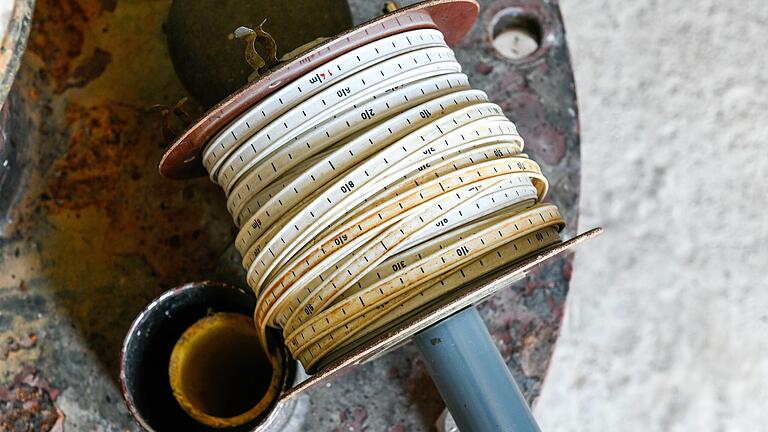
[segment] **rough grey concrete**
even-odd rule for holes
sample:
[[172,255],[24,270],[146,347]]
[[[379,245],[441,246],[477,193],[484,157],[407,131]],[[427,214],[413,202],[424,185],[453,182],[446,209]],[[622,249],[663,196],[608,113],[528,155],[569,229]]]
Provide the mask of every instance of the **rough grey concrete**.
[[604,237],[579,249],[563,332],[536,413],[545,431],[764,431],[768,415],[768,293],[765,272],[768,268],[768,221],[765,214],[768,194],[768,3],[763,0],[737,1],[664,1],[562,0],[580,99],[583,147],[582,229],[602,224],[606,229]]

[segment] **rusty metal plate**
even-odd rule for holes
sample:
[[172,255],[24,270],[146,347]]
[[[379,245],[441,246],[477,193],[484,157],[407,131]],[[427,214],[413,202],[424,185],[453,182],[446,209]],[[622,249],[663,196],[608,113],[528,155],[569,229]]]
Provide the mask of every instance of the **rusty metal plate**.
[[[12,348],[0,350],[0,398],[19,386],[25,377],[33,376],[47,410],[33,421],[53,423],[60,410],[70,430],[137,430],[120,400],[117,373],[121,341],[134,316],[154,297],[189,280],[217,279],[242,285],[243,275],[233,243],[234,231],[221,193],[206,179],[171,181],[161,178],[156,168],[165,148],[159,113],[149,108],[156,104],[172,105],[186,95],[174,73],[165,45],[163,21],[171,1],[109,0],[38,0],[27,50],[10,96],[6,138],[14,143],[13,193],[9,193],[0,228],[0,342]],[[568,223],[565,238],[576,234],[580,163],[576,99],[562,21],[555,0],[481,0],[481,16],[470,34],[453,48],[475,87],[487,91],[517,125],[533,158],[540,162],[552,185],[549,199],[560,207]],[[309,430],[430,430],[444,406],[415,348],[409,344],[312,391],[304,429]],[[502,353],[529,400],[537,398],[559,330],[572,267],[572,256],[566,253],[533,270],[526,280],[496,294],[479,307]],[[525,60],[503,59],[491,46],[489,28],[507,8],[509,12],[534,16],[541,24],[541,47]],[[356,24],[380,14],[381,3],[353,0],[350,5]]]
[[0,106],[3,104],[10,89],[25,48],[30,28],[30,23],[34,5],[34,0],[5,0],[0,6]]

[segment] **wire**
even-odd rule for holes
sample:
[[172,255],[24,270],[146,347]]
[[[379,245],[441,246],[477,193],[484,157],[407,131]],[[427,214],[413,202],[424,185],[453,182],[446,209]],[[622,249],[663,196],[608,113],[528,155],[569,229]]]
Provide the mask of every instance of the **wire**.
[[488,272],[557,242],[564,222],[555,206],[541,203],[549,186],[538,165],[523,153],[523,141],[516,128],[482,91],[473,90],[439,30],[424,29],[404,32],[375,41],[329,61],[265,98],[220,131],[206,146],[202,159],[213,181],[221,186],[227,196],[227,207],[240,230],[235,241],[247,273],[247,281],[258,297],[254,319],[265,342],[266,327],[281,328],[289,350],[308,370],[319,367]]

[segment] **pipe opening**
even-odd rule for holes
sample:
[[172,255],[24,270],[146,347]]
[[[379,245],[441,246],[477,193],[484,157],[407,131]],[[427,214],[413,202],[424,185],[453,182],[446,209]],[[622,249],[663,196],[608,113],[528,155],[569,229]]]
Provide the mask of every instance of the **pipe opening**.
[[260,345],[257,332],[250,317],[234,313],[217,313],[199,320],[185,331],[173,349],[169,369],[169,377],[174,396],[184,410],[199,422],[214,427],[232,427],[246,423],[256,418],[272,405],[279,392],[281,373],[275,373],[280,366],[279,362],[273,363]]
[[[121,384],[128,409],[140,425],[147,431],[248,432],[263,424],[283,424],[293,414],[294,404],[279,404],[279,395],[294,383],[296,363],[288,357],[277,333],[269,333],[269,349],[265,355],[254,331],[253,320],[255,297],[241,289],[217,282],[192,282],[168,291],[150,303],[132,324],[124,342],[121,363]],[[179,402],[170,379],[171,371],[171,358],[177,344],[191,334],[190,329],[197,326],[204,328],[203,335],[216,335],[223,328],[227,329],[223,337],[201,338],[189,347],[190,368],[179,382],[190,384],[180,394],[189,395],[189,400],[194,401],[200,415],[195,417]],[[244,372],[233,373],[244,386],[233,384],[233,379],[217,378],[220,369]],[[213,326],[211,316],[232,316]],[[193,384],[205,381],[205,389]],[[234,409],[227,409],[230,401]]]
[[492,47],[498,54],[507,59],[518,61],[524,60],[538,51],[543,42],[543,29],[538,19],[532,15],[522,12],[516,8],[508,8],[497,13],[491,21],[489,30]]

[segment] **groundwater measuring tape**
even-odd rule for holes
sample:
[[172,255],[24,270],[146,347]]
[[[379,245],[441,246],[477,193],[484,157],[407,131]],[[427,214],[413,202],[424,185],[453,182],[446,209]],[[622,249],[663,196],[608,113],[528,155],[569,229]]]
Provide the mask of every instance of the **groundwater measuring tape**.
[[489,102],[483,92],[472,89],[439,30],[421,29],[396,34],[361,46],[317,67],[263,99],[225,126],[204,148],[202,163],[227,196],[227,206],[240,230],[234,243],[242,255],[248,283],[258,296],[255,321],[263,336],[268,326],[282,329],[287,347],[306,369],[319,367],[483,274],[558,242],[564,222],[555,206],[541,203],[547,191],[547,181],[537,164],[523,154],[523,140],[498,106]]

